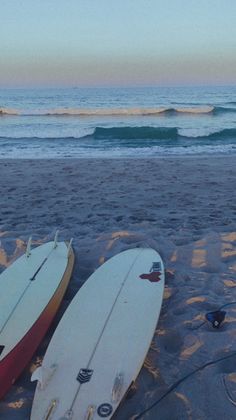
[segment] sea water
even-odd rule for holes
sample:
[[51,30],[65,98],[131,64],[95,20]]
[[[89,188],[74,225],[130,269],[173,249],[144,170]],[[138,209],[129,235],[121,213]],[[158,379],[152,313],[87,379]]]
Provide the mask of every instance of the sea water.
[[9,89],[0,89],[0,158],[33,158],[110,157],[131,157],[135,158],[179,155],[236,154],[236,87],[222,87],[170,87],[94,88]]

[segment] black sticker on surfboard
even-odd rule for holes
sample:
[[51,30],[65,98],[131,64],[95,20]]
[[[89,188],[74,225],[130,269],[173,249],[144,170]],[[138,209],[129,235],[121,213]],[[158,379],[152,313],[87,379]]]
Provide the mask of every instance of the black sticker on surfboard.
[[150,272],[157,272],[161,271],[161,266],[160,262],[153,262],[152,266],[150,270]]
[[82,384],[90,381],[91,378],[93,373],[93,370],[84,368],[82,370],[81,368],[77,377],[77,380]]
[[98,415],[103,418],[110,416],[113,410],[113,406],[112,408],[111,404],[107,403],[104,403],[100,405],[97,410]]
[[5,347],[6,346],[0,345],[0,356],[3,351]]

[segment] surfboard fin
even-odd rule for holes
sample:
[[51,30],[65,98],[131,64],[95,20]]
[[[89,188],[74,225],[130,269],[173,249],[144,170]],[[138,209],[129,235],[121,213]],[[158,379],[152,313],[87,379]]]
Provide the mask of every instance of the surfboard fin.
[[41,366],[37,368],[36,368],[31,376],[31,382],[38,381],[40,384],[41,386],[42,382],[42,368]]
[[71,238],[69,243],[68,248],[67,256],[69,257],[71,250],[72,246],[73,238]]
[[114,402],[118,402],[120,399],[124,382],[124,374],[120,372],[121,373],[118,373],[114,381],[114,384],[112,390],[112,401]]
[[31,248],[32,240],[32,236],[30,236],[27,244],[26,253],[26,257],[28,258],[31,254]]
[[41,389],[45,389],[56,370],[58,365],[54,364],[51,367],[47,368],[45,368],[41,366],[36,369],[33,373],[31,377],[31,382],[36,381],[38,381],[39,385]]
[[59,418],[59,420],[68,420],[72,419],[73,415],[73,413],[72,409],[69,409],[65,414],[64,416]]
[[87,412],[85,416],[85,420],[92,420],[96,409],[96,407],[92,405],[91,404],[88,408]]
[[54,250],[57,246],[58,240],[59,230],[57,230],[55,234],[54,241],[53,249],[54,247]]
[[55,409],[58,404],[59,401],[57,399],[53,399],[52,401],[51,399],[51,402],[49,406],[45,416],[44,419],[46,420],[50,420],[50,418],[53,413]]

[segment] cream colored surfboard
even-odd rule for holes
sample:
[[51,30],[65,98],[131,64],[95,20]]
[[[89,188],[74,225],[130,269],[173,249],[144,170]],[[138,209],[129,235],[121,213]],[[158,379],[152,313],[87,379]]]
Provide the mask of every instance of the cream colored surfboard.
[[57,237],[54,241],[46,243],[31,250],[29,244],[25,255],[19,258],[0,275],[0,391],[0,398],[4,395],[29,361],[48,328],[57,310],[65,292],[72,272],[74,257],[72,249],[64,242],[57,242]]
[[31,420],[49,420],[70,419],[77,420],[111,418],[128,389],[137,376],[143,363],[151,342],[159,316],[162,302],[164,286],[164,269],[162,260],[158,253],[151,249],[136,248],[125,251],[110,259],[92,274],[77,294],[65,313],[54,334],[44,358],[42,366],[33,375],[32,380],[38,380],[31,416]]

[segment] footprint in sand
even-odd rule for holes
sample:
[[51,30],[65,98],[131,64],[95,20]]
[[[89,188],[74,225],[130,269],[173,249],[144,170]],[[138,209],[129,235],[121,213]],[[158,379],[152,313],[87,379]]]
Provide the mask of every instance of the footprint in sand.
[[164,335],[158,337],[158,346],[162,347],[163,348],[169,353],[178,353],[183,344],[183,340],[182,338],[176,331],[172,330],[167,330]]

